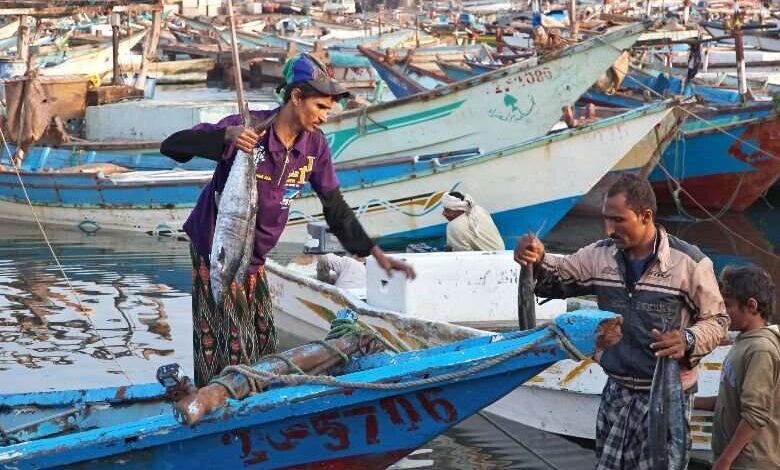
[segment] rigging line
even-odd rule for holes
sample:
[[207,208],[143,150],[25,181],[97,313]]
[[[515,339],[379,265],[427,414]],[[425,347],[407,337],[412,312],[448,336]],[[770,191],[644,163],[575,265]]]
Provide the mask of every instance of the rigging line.
[[675,182],[679,189],[684,194],[702,211],[708,216],[708,218],[717,224],[729,233],[762,253],[767,255],[775,259],[780,259],[779,255],[763,248],[746,238],[744,236],[733,230],[710,212],[691,195],[685,188],[681,186],[679,181],[666,169],[662,162],[658,162],[657,166],[663,171],[668,178]]
[[54,250],[52,245],[30,199],[25,185],[22,178],[19,167],[12,155],[8,142],[2,129],[0,127],[0,138],[2,140],[5,151],[9,153],[9,158],[14,169],[24,196],[36,223],[52,256],[68,287],[75,299],[78,305],[79,313],[82,313],[92,328],[105,349],[110,354],[111,358],[118,367],[121,375],[125,377],[129,384],[133,384],[131,379],[122,367],[116,355],[110,350],[108,345],[98,329],[86,311],[77,292],[73,286],[60,261]]
[[[780,160],[780,157],[757,146],[731,133],[719,125],[698,115],[682,106],[680,106],[680,109],[719,132],[724,134],[743,145],[752,149],[768,157],[776,160]],[[641,82],[634,80],[639,86],[662,99],[666,99],[662,94]],[[597,40],[615,49],[622,51],[623,50],[609,43],[598,37],[596,37]],[[626,75],[627,75],[631,68],[629,64],[625,70],[618,70]],[[613,65],[614,68],[618,68]]]

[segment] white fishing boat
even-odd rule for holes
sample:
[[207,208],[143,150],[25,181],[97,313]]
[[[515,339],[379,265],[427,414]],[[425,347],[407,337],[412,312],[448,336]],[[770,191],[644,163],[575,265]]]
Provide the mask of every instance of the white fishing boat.
[[[361,324],[376,331],[399,349],[430,346],[441,338],[458,338],[470,335],[487,334],[491,324],[506,328],[517,315],[516,303],[507,309],[506,303],[516,302],[518,269],[510,267],[512,252],[471,252],[467,253],[428,253],[397,255],[415,267],[418,277],[412,282],[389,277],[369,258],[365,294],[352,290],[348,291],[319,281],[304,269],[284,267],[270,260],[266,265],[269,287],[274,297],[275,322],[282,329],[295,332],[303,339],[319,338],[328,331],[331,321],[339,310],[347,308],[357,313]],[[565,360],[557,363],[488,407],[487,412],[545,431],[586,439],[595,439],[596,415],[606,376],[600,366],[590,360],[582,361]],[[720,347],[702,360],[697,395],[702,396],[717,396],[721,364],[729,347]],[[694,409],[691,426],[694,452],[697,459],[709,460],[712,413]],[[560,300],[554,304],[536,308],[539,322],[549,321],[565,309]],[[447,322],[451,313],[455,317],[467,315],[481,330]],[[569,302],[569,309],[594,308],[593,302],[575,300]]]
[[420,93],[395,101],[357,109],[333,116],[323,127],[329,141],[334,158],[337,162],[460,150],[475,147],[485,153],[546,134],[560,118],[562,107],[572,104],[610,67],[624,49],[630,48],[645,28],[641,23],[617,28],[609,32],[553,54],[538,62],[534,59],[522,62],[424,93]]
[[[58,64],[39,68],[39,74],[44,75],[101,75],[113,69],[113,49],[110,41],[102,44],[78,46],[66,51]],[[119,42],[119,57],[128,57],[131,53],[131,49],[137,45],[146,35],[146,30],[130,34]]]
[[46,224],[80,228],[86,232],[94,232],[102,229],[159,233],[178,232],[194,206],[200,191],[211,178],[213,171],[164,170],[160,171],[130,171],[112,164],[94,164],[52,171],[33,171],[21,170],[18,177],[16,171],[5,167],[0,169],[0,219],[23,221],[30,221],[32,208],[38,220]]
[[[456,190],[468,193],[491,214],[504,239],[510,244],[515,237],[533,229],[545,234],[612,168],[634,149],[641,147],[646,159],[663,149],[668,135],[659,135],[670,127],[662,123],[676,120],[673,104],[665,102],[601,120],[579,128],[570,129],[486,153],[439,155],[391,159],[376,162],[358,162],[336,165],[344,196],[371,237],[384,237],[384,242],[404,245],[410,241],[444,235],[446,221],[441,215],[441,197],[446,192]],[[283,240],[303,241],[307,223],[323,219],[320,200],[309,191],[293,201]]]

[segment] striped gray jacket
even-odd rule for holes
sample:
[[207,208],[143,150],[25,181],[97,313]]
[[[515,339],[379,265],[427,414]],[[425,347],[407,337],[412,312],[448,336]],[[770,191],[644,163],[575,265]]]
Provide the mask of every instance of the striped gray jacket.
[[729,320],[713,269],[713,263],[698,248],[667,233],[663,227],[658,226],[659,238],[656,257],[632,287],[626,283],[627,268],[622,251],[618,250],[611,239],[601,240],[566,256],[546,254],[537,270],[536,294],[543,297],[560,298],[585,295],[596,295],[599,308],[621,314],[624,318],[622,340],[599,355],[597,359],[607,374],[623,385],[635,389],[650,389],[656,359],[649,345],[654,342],[652,329],[662,330],[664,318],[675,328],[689,328],[695,336],[695,347],[688,358],[688,364],[681,363],[683,387],[687,389],[695,383],[700,359],[717,347],[728,331]]

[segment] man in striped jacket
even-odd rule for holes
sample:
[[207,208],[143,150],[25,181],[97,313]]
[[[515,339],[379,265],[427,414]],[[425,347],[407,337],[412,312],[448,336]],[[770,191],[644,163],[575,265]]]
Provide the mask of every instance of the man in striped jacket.
[[657,356],[667,356],[680,361],[683,390],[687,390],[685,428],[688,433],[691,397],[695,389],[698,361],[718,345],[727,333],[729,321],[711,261],[696,247],[670,235],[653,220],[658,207],[651,186],[646,180],[633,175],[624,175],[609,189],[602,211],[608,238],[589,245],[568,256],[546,255],[542,242],[528,235],[520,239],[515,250],[515,260],[521,264],[533,263],[537,282],[535,291],[538,296],[560,298],[592,294],[597,296],[599,308],[621,314],[624,318],[622,339],[596,358],[609,377],[602,395],[596,430],[598,469],[649,469],[651,465],[648,432],[649,393]]

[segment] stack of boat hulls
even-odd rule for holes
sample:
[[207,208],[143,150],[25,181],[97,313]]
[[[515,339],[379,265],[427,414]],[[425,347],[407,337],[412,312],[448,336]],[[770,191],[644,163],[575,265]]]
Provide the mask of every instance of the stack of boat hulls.
[[[334,76],[356,93],[323,125],[345,197],[371,236],[396,246],[443,235],[446,223],[440,215],[442,194],[455,190],[467,193],[490,212],[509,248],[517,237],[532,229],[543,239],[571,210],[598,212],[605,189],[619,174],[629,172],[648,176],[660,201],[683,211],[743,211],[760,199],[780,177],[780,126],[774,94],[780,84],[780,30],[772,11],[755,2],[724,2],[697,9],[688,2],[624,2],[560,7],[541,12],[536,1],[529,11],[511,11],[505,2],[462,2],[457,9],[377,9],[356,15],[354,2],[343,0],[310,3],[236,2],[239,64],[232,63],[225,5],[215,0],[70,2],[65,8],[18,0],[0,8],[0,78],[3,82],[3,154],[0,171],[0,219],[30,220],[28,197],[44,224],[77,227],[89,233],[103,229],[159,233],[177,233],[212,173],[214,162],[200,158],[179,165],[159,154],[159,143],[171,133],[204,122],[214,122],[238,110],[228,91],[235,73],[243,74],[252,108],[275,108],[278,98],[269,88],[279,80],[285,59],[304,51],[325,60]],[[312,340],[323,336],[336,312],[346,307],[360,313],[360,322],[401,349],[416,349],[486,334],[493,322],[509,322],[517,313],[505,305],[480,306],[468,300],[486,298],[486,285],[516,289],[517,267],[506,252],[479,257],[444,253],[406,256],[424,272],[449,273],[445,304],[410,305],[391,297],[416,297],[396,280],[369,266],[368,290],[358,295],[321,283],[309,275],[270,263],[268,270],[272,292],[285,292],[275,305],[277,320]],[[593,439],[597,400],[606,377],[596,363],[564,359],[489,407],[488,411],[544,430]],[[303,191],[292,204],[284,240],[303,242],[308,224],[323,220],[320,202],[312,192]],[[715,395],[725,347],[705,358],[699,394]],[[709,449],[709,415],[696,413],[693,426],[695,449]],[[567,306],[551,303],[539,318],[550,321]],[[416,298],[430,298],[422,280]],[[492,283],[477,266],[487,263]],[[200,99],[203,89],[217,99]]]

